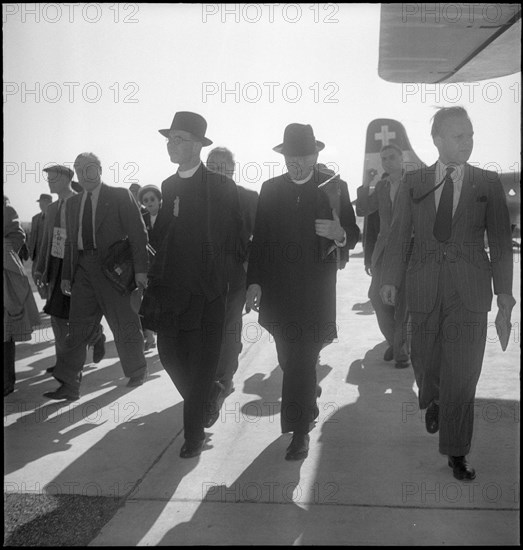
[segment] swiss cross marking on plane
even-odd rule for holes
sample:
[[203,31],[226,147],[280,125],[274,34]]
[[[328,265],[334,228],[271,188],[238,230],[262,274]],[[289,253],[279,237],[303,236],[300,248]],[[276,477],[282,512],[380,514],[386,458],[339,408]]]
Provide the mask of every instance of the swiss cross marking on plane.
[[381,133],[376,133],[374,134],[375,140],[379,140],[382,141],[382,145],[384,146],[389,145],[389,139],[393,139],[397,136],[395,132],[391,132],[389,133],[388,129],[388,125],[384,125],[386,126],[381,126]]

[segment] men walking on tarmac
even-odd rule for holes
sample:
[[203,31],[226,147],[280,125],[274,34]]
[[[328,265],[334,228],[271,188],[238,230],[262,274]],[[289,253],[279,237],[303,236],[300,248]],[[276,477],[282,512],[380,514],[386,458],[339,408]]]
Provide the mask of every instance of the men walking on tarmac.
[[[316,140],[311,125],[292,123],[285,128],[283,143],[275,147],[275,151],[283,155],[288,172],[264,182],[260,194],[247,275],[247,307],[259,312],[259,323],[271,333],[275,340],[279,363],[283,371],[281,426],[283,433],[292,432],[293,436],[285,457],[288,460],[299,460],[308,456],[310,427],[319,412],[316,403],[318,392],[316,373],[317,358],[324,344],[336,337],[336,278],[339,261],[337,249],[341,249],[347,261],[348,250],[354,248],[359,236],[359,232],[346,183],[317,168],[318,153],[325,147],[323,143]],[[335,186],[335,197],[340,200],[337,209],[332,208],[329,196],[320,186],[330,180]]]
[[[431,134],[439,153],[438,161],[430,167],[407,173],[398,193],[388,245],[385,251],[381,293],[384,304],[395,305],[398,291],[405,276],[407,307],[411,315],[410,328],[412,335],[411,358],[418,388],[420,409],[427,409],[425,417],[426,428],[429,433],[439,432],[439,452],[447,456],[455,479],[473,480],[476,474],[465,458],[470,451],[473,428],[475,391],[482,367],[487,331],[487,313],[491,308],[493,284],[499,310],[500,326],[508,327],[515,300],[512,295],[513,270],[511,228],[504,190],[497,174],[466,164],[473,150],[473,127],[466,111],[461,107],[441,108],[433,118]],[[408,265],[404,255],[414,229],[414,241]],[[485,230],[488,238],[490,258],[484,248]]]
[[62,292],[71,296],[66,353],[63,364],[58,364],[52,374],[61,384],[57,390],[43,395],[52,399],[77,400],[80,396],[80,384],[86,356],[86,347],[99,327],[102,315],[105,316],[113,334],[115,343],[124,373],[129,377],[127,387],[138,387],[146,381],[147,365],[144,355],[143,336],[138,315],[132,308],[130,295],[121,293],[103,272],[104,262],[114,244],[127,241],[132,255],[135,285],[139,288],[145,288],[147,281],[148,255],[147,248],[147,232],[137,204],[127,189],[107,186],[102,181],[102,168],[99,158],[92,153],[81,153],[76,159],[74,165],[83,192],[68,198],[66,210],[66,236],[61,285]]
[[[66,225],[66,203],[68,199],[76,194],[71,187],[71,183],[74,173],[71,168],[61,165],[53,165],[43,170],[47,175],[50,192],[58,194],[58,200],[54,202],[48,207],[41,245],[35,264],[34,277],[34,282],[39,289],[45,289],[47,301],[43,309],[50,317],[55,342],[56,364],[46,370],[52,374],[58,364],[62,369],[66,360],[66,339],[68,332],[68,324],[70,305],[70,297],[61,292],[61,279],[65,247]],[[98,363],[102,360],[105,354],[103,327],[100,323],[97,330],[93,331],[91,344],[93,348],[93,362]]]

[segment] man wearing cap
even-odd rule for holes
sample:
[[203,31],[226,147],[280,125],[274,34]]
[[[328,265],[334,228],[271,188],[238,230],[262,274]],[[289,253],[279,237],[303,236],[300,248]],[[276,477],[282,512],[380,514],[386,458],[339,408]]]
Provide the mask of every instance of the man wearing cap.
[[34,216],[33,216],[31,224],[31,230],[28,247],[29,257],[32,261],[32,273],[33,279],[35,270],[37,258],[41,245],[44,230],[44,226],[47,210],[53,199],[51,195],[42,193],[37,201],[39,204],[40,212]]
[[81,153],[75,160],[74,167],[83,192],[68,199],[66,211],[66,236],[61,285],[62,292],[71,297],[66,355],[64,363],[56,366],[53,375],[62,384],[57,390],[43,395],[53,399],[77,400],[80,395],[80,383],[86,356],[86,347],[98,329],[102,315],[105,316],[113,334],[115,343],[124,373],[129,378],[128,387],[135,387],[144,383],[147,373],[147,368],[143,347],[143,336],[138,315],[132,308],[130,295],[121,295],[101,269],[112,245],[127,238],[131,251],[134,265],[135,281],[138,288],[145,288],[147,281],[148,255],[147,250],[147,232],[135,200],[127,189],[107,186],[101,180],[102,169],[100,161],[94,153]]
[[[274,151],[283,154],[288,172],[265,182],[262,187],[259,200],[247,275],[247,307],[259,312],[259,323],[274,336],[280,366],[283,371],[281,426],[283,433],[293,432],[293,437],[286,454],[286,460],[300,460],[308,455],[310,427],[319,412],[315,401],[319,392],[316,380],[316,366],[321,348],[336,337],[336,277],[338,265],[343,266],[348,257],[348,250],[354,248],[359,236],[346,182],[317,166],[318,154],[324,147],[323,143],[316,140],[311,125],[293,123],[285,128],[283,143],[275,147]],[[328,180],[335,184],[339,213],[332,207],[332,203],[325,190]],[[342,261],[338,258],[337,249],[343,250]]]
[[[64,363],[70,303],[70,297],[63,294],[61,290],[61,279],[65,242],[65,219],[66,201],[76,194],[71,187],[71,183],[74,173],[71,168],[61,165],[54,165],[43,170],[47,175],[50,192],[58,195],[58,200],[52,203],[48,208],[40,251],[35,265],[34,282],[39,289],[45,289],[47,301],[42,311],[50,315],[52,329],[55,338],[56,364]],[[105,352],[103,329],[100,323],[97,330],[93,334],[93,360],[96,364],[103,359]],[[47,369],[48,374],[54,372],[56,365]]]
[[152,302],[154,314],[144,316],[144,326],[158,333],[157,344],[161,362],[184,400],[184,443],[180,452],[182,459],[200,455],[205,439],[204,427],[209,426],[210,396],[215,384],[215,374],[220,352],[225,305],[228,285],[227,255],[237,255],[236,243],[241,229],[238,197],[234,180],[208,170],[200,160],[201,148],[213,142],[205,136],[207,124],[202,115],[184,111],[176,113],[170,128],[158,131],[167,138],[167,151],[172,162],[179,165],[178,171],[161,184],[163,203],[156,223],[164,223],[163,218],[169,219],[169,227],[150,272],[150,279],[144,302]]

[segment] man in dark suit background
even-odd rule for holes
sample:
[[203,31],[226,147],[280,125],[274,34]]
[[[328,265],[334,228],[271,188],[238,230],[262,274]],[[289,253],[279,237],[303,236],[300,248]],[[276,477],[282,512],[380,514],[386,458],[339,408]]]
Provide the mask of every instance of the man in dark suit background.
[[357,189],[356,213],[360,216],[368,216],[377,212],[379,216],[379,233],[373,247],[370,270],[372,275],[372,280],[368,295],[374,308],[380,329],[389,344],[384,356],[384,360],[389,361],[394,358],[396,368],[404,368],[410,366],[408,339],[406,332],[406,322],[408,317],[405,304],[404,288],[400,288],[394,308],[383,303],[380,296],[380,283],[382,271],[388,268],[383,262],[383,256],[388,240],[395,201],[403,174],[403,152],[396,144],[389,144],[382,147],[380,153],[384,174],[372,190],[370,184],[372,178],[368,177],[362,186]]
[[[41,248],[41,245],[44,233],[44,228],[45,220],[48,208],[53,200],[51,195],[42,193],[37,201],[39,204],[40,212],[33,217],[31,223],[31,229],[29,237],[28,250],[29,258],[32,262],[32,277],[34,277],[38,255]],[[39,292],[42,298],[45,298],[45,294],[43,295],[41,290],[39,287]]]
[[[323,143],[316,140],[311,125],[292,123],[285,128],[283,143],[275,147],[275,151],[284,155],[287,173],[264,182],[259,198],[247,276],[247,307],[259,312],[259,323],[271,333],[275,341],[279,363],[283,372],[281,427],[283,433],[293,432],[293,437],[286,454],[286,460],[299,460],[308,456],[311,425],[319,413],[316,402],[319,391],[316,380],[316,365],[321,348],[336,337],[336,282],[337,270],[348,258],[348,250],[354,248],[360,236],[346,182],[317,166],[318,154],[324,147]],[[339,213],[331,206],[330,197],[319,186],[329,180],[334,183],[339,206]],[[337,249],[344,251],[338,259]]]
[[[242,315],[245,304],[246,294],[246,269],[248,258],[248,248],[254,228],[258,196],[256,191],[237,185],[238,196],[243,227],[244,242],[240,243],[243,254],[236,258],[237,261],[231,263],[231,274],[227,299],[223,334],[224,334],[216,375],[220,391],[215,403],[216,409],[213,413],[218,414],[224,399],[234,391],[233,378],[239,366],[238,359],[242,349]],[[216,147],[210,151],[207,160],[207,167],[211,170],[225,175],[232,179],[235,171],[235,164],[232,152],[224,147]]]
[[129,377],[128,387],[135,387],[144,383],[147,372],[139,317],[132,307],[129,295],[121,295],[102,271],[102,264],[112,244],[127,237],[131,248],[134,265],[135,281],[138,288],[145,288],[147,284],[148,255],[147,248],[147,233],[137,203],[127,189],[110,187],[101,182],[102,167],[99,158],[92,153],[82,153],[76,158],[74,167],[84,192],[68,199],[66,211],[66,237],[61,286],[63,292],[71,297],[66,353],[63,365],[58,365],[52,375],[62,384],[56,391],[45,394],[48,398],[74,400],[79,399],[81,375],[86,356],[86,347],[98,329],[103,314],[106,318],[111,329],[125,375]]
[[179,165],[178,171],[162,183],[163,204],[156,223],[163,224],[166,216],[169,220],[168,231],[156,255],[150,274],[150,281],[143,305],[149,303],[151,309],[144,311],[144,327],[156,331],[160,360],[184,400],[184,443],[180,451],[181,458],[197,457],[201,452],[205,441],[204,428],[209,426],[210,401],[215,385],[215,376],[220,353],[226,298],[230,274],[228,256],[241,253],[237,245],[242,227],[236,185],[230,178],[208,170],[200,160],[201,148],[213,142],[206,137],[207,121],[197,113],[182,111],[176,113],[170,128],[159,131],[167,140],[167,151],[172,162]]
[[[429,433],[439,432],[439,451],[448,456],[448,463],[457,479],[471,480],[475,478],[475,472],[465,459],[470,450],[473,427],[475,390],[481,371],[487,332],[487,312],[491,309],[493,283],[499,310],[508,321],[515,301],[512,295],[513,264],[510,222],[504,191],[497,174],[467,164],[473,148],[473,127],[466,111],[462,107],[442,108],[434,116],[431,134],[440,157],[434,166],[407,173],[398,195],[388,245],[385,252],[381,294],[384,303],[394,305],[398,289],[406,276],[407,306],[411,316],[409,329],[412,335],[411,358],[419,391],[419,409],[426,409],[425,422]],[[406,258],[413,228],[414,241],[408,266]],[[485,230],[488,238],[490,258],[484,248]]]

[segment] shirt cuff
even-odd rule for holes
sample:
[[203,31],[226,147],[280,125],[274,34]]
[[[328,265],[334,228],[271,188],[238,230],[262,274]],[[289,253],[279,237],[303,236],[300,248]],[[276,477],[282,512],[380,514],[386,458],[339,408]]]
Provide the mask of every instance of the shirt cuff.
[[335,243],[337,247],[344,247],[347,243],[347,236],[345,230],[344,232],[344,236],[342,240],[343,241],[340,241],[334,240],[334,244]]

